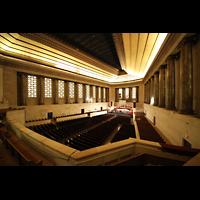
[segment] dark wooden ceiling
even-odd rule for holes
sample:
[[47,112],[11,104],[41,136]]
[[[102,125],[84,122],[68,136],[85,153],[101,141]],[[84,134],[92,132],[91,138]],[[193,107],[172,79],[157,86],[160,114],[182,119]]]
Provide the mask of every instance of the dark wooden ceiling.
[[51,35],[55,37],[78,50],[79,50],[104,62],[119,70],[121,70],[121,66],[118,57],[114,42],[112,37],[112,33],[48,33]]

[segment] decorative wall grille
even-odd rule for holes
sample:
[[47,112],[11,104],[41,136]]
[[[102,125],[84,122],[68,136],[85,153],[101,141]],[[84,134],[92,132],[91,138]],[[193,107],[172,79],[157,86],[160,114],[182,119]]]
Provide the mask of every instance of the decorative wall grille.
[[105,88],[103,88],[103,97],[105,100]]
[[74,98],[74,82],[69,82],[69,92],[70,98]]
[[90,96],[90,86],[88,85],[86,85],[86,100],[89,100]]
[[99,98],[101,98],[101,87],[99,87]]
[[52,79],[48,78],[45,78],[45,97],[47,98],[51,98],[52,96]]
[[96,88],[97,87],[93,86],[93,98],[96,98]]
[[82,84],[79,84],[79,98],[83,98],[83,89]]
[[133,87],[132,90],[132,98],[135,99],[136,99],[136,87]]
[[125,98],[127,98],[128,100],[129,96],[129,88],[125,88]]
[[37,77],[35,76],[28,75],[28,97],[37,97]]
[[122,88],[119,88],[119,97],[120,99],[123,98],[122,95]]
[[64,81],[60,80],[58,80],[58,94],[59,98],[64,98]]

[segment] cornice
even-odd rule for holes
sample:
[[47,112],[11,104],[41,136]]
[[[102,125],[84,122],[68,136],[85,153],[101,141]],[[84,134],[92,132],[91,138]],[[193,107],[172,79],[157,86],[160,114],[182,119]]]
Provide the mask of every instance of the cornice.
[[181,47],[181,46],[188,42],[189,42],[193,43],[197,41],[197,34],[195,35],[190,37],[186,37],[182,39],[182,40],[177,47],[179,50]]
[[93,65],[99,68],[115,75],[118,75],[119,71],[111,66],[81,51],[76,49],[68,44],[62,41],[57,38],[52,36],[47,33],[18,33],[22,36],[40,43],[48,46],[55,49],[74,57],[88,63]]
[[156,57],[153,61],[152,64],[146,74],[143,80],[145,81],[143,82],[147,82],[149,79],[154,73],[154,72],[158,70],[160,66],[164,64],[167,58],[178,45],[181,41],[186,35],[188,33],[170,33],[167,37],[165,41],[161,47]]
[[44,76],[48,76],[52,78],[60,78],[60,79],[72,81],[77,82],[77,80],[81,83],[92,84],[90,85],[106,86],[110,86],[110,83],[93,78],[83,75],[78,74],[73,72],[69,72],[61,69],[54,68],[51,66],[46,65],[32,62],[30,61],[24,60],[17,58],[11,57],[6,55],[0,54],[0,65],[4,68],[11,68],[16,71],[21,72],[29,73]]

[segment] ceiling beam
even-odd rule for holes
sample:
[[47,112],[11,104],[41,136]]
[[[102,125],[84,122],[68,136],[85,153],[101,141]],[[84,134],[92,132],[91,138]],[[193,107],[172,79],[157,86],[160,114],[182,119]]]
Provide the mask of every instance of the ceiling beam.
[[123,42],[122,33],[113,33],[112,35],[114,42],[117,52],[120,63],[121,64],[121,68],[126,71],[127,68],[125,55]]

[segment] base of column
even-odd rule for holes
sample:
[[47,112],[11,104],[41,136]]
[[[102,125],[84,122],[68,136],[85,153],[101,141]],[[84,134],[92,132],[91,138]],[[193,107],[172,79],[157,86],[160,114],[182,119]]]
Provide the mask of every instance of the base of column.
[[166,110],[176,110],[176,108],[174,107],[165,107]]
[[180,114],[190,115],[194,114],[194,110],[189,110],[179,109],[178,112]]
[[163,108],[165,108],[165,105],[158,105],[158,107]]

